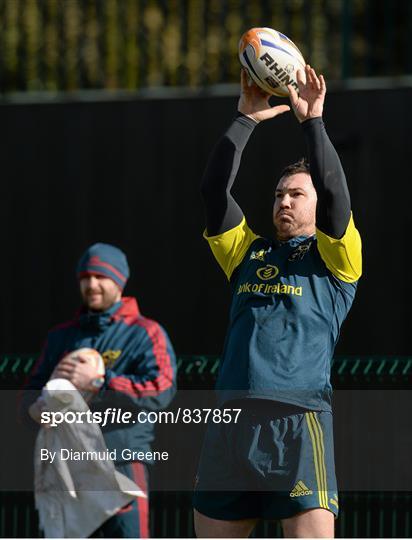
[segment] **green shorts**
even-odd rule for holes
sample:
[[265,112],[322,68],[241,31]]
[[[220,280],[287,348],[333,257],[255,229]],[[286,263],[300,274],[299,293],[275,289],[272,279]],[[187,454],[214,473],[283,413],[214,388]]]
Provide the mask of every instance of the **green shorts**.
[[236,424],[210,424],[206,434],[199,466],[194,497],[194,507],[201,513],[214,519],[229,520],[256,518],[273,520],[287,518],[307,509],[324,508],[338,515],[338,500],[334,461],[332,413],[328,412],[313,412],[291,405],[268,400],[248,399],[226,403],[225,407],[242,409]]

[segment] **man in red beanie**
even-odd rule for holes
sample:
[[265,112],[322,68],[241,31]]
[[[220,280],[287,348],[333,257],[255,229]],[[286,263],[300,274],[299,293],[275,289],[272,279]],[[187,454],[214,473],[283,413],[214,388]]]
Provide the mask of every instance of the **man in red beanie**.
[[[68,379],[79,391],[92,392],[96,395],[91,404],[115,403],[135,412],[142,409],[157,410],[166,407],[174,396],[176,371],[174,351],[166,332],[158,323],[141,315],[135,298],[121,296],[129,275],[129,268],[125,254],[115,246],[99,243],[88,248],[79,261],[77,269],[83,305],[78,314],[71,320],[52,329],[48,334],[42,354],[33,369],[25,389],[24,405],[33,419],[39,423],[43,405],[41,398],[36,400],[40,392],[51,376]],[[109,451],[116,451],[116,469],[134,480],[140,488],[147,492],[147,461],[131,461],[121,456],[124,447],[133,452],[150,452],[154,424],[137,422],[132,424],[116,426],[110,424],[101,428]],[[139,497],[98,528],[92,536],[125,538],[134,537],[148,537],[148,500]],[[90,365],[81,354],[73,358],[70,353],[81,348],[97,349],[105,362],[105,374],[103,379],[95,366]]]

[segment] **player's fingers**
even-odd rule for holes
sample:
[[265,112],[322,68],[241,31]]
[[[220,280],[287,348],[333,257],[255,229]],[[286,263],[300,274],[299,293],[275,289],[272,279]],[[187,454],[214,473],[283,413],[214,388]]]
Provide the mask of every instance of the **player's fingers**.
[[320,91],[321,87],[319,79],[317,76],[316,72],[312,67],[311,70],[311,77],[313,84],[314,88],[319,91]]
[[248,84],[249,76],[245,68],[242,68],[241,73],[241,92],[244,94],[248,92],[249,86]]
[[74,359],[65,358],[58,364],[57,369],[64,368],[71,368],[75,367],[78,362]]
[[319,75],[320,87],[320,89],[322,93],[326,93],[326,83],[324,78],[323,75]]
[[60,370],[53,373],[53,378],[70,378],[73,372],[74,371],[64,370]]
[[254,83],[255,90],[257,94],[259,94],[260,97],[264,98],[268,101],[272,95],[267,92]]
[[297,82],[303,84],[306,82],[307,74],[307,69],[305,69],[305,71],[301,69],[298,69],[297,72],[296,77],[297,75]]
[[314,70],[308,65],[306,70],[307,84],[311,89],[316,89],[316,83],[314,75]]
[[299,69],[297,72],[296,77],[299,90],[300,92],[305,86],[307,81],[307,77],[305,76],[305,72]]
[[297,93],[295,89],[291,85],[287,85],[287,88],[289,92],[289,95],[290,101],[293,107],[296,107],[298,103],[299,98]]
[[260,97],[258,98],[265,97],[270,97],[270,95],[265,92],[257,85],[253,79],[249,76],[249,93],[255,97]]
[[277,106],[271,107],[265,111],[261,111],[261,113],[262,119],[267,120],[273,118],[290,110],[290,107],[286,105],[279,105]]
[[284,113],[290,111],[290,107],[287,105],[279,105],[271,108],[272,111],[275,112],[275,115],[283,114]]
[[77,362],[75,363],[66,363],[61,365],[59,364],[55,369],[53,373],[66,372],[72,372],[78,364]]
[[267,94],[256,84],[252,78],[248,75],[248,94],[254,97],[258,97],[260,98],[262,97],[266,97]]
[[[262,108],[270,109],[271,107],[270,103],[269,102],[271,95],[263,91],[258,91],[260,92],[256,92],[256,98],[263,101],[261,108],[264,109]],[[264,106],[263,104],[264,102]]]
[[250,89],[251,87],[256,86],[254,82],[247,69],[243,67],[245,86],[246,89]]
[[307,76],[309,83],[313,88],[315,85],[314,71],[313,68],[310,67],[307,72]]
[[75,358],[78,362],[83,363],[87,363],[88,361],[87,356],[85,355],[79,354],[78,356],[77,354]]
[[78,358],[77,354],[72,355],[74,356],[65,356],[67,357],[62,359],[58,365],[63,364],[73,364],[73,365],[78,361],[77,358]]
[[55,378],[64,377],[71,374],[73,372],[74,368],[72,367],[65,367],[63,366],[62,368],[58,368],[53,371],[53,377]]

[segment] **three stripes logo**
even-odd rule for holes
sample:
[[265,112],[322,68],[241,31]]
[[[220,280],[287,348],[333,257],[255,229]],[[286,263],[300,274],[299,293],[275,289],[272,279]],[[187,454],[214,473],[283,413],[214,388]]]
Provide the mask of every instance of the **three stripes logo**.
[[293,489],[290,493],[290,497],[295,497],[311,495],[313,494],[313,491],[311,490],[300,480]]
[[305,412],[305,416],[312,444],[313,454],[317,488],[316,492],[317,492],[319,499],[319,507],[330,510],[328,499],[328,488],[327,479],[328,481],[325,459],[325,448],[324,443],[323,430],[317,415],[315,411]]

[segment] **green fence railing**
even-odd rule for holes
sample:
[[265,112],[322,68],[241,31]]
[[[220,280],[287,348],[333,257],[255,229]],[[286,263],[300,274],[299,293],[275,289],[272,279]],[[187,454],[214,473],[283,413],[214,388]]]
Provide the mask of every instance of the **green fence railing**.
[[[350,388],[355,389],[366,385],[368,389],[379,388],[408,388],[412,382],[412,357],[386,356],[337,356],[332,360],[331,375],[333,387],[337,389]],[[219,367],[220,358],[215,356],[190,355],[192,356],[178,356],[177,361],[179,389],[211,388],[215,380]],[[0,355],[0,388],[13,388],[20,386],[33,367],[37,356],[28,354],[24,355],[9,354],[11,355]]]

